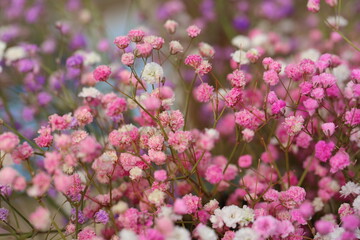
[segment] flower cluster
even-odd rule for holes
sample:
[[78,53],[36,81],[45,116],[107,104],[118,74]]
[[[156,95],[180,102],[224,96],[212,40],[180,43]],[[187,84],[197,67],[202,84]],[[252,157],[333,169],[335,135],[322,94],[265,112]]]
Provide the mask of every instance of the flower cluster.
[[[358,161],[360,148],[360,48],[343,33],[347,20],[341,17],[342,7],[349,11],[349,18],[354,15],[349,7],[336,0],[308,0],[307,4],[291,0],[237,1],[226,4],[222,1],[203,0],[197,8],[182,0],[158,1],[155,26],[134,28],[120,34],[112,40],[94,37],[104,35],[96,3],[78,0],[52,4],[45,1],[6,0],[0,3],[0,18],[5,23],[0,28],[0,79],[5,79],[0,94],[0,235],[32,239],[46,237],[85,240],[244,240],[286,239],[351,240],[360,238],[360,178]],[[307,33],[296,31],[296,6],[307,8],[305,26],[310,29]],[[323,31],[318,30],[320,5],[323,15],[329,7],[337,15],[326,19]],[[44,29],[45,36],[32,35],[34,29],[47,21],[54,22],[55,29]],[[51,11],[67,13],[68,20],[54,20]],[[141,14],[142,18],[151,18],[146,11]],[[250,18],[262,20],[250,24]],[[359,4],[352,2],[354,9],[359,9]]]

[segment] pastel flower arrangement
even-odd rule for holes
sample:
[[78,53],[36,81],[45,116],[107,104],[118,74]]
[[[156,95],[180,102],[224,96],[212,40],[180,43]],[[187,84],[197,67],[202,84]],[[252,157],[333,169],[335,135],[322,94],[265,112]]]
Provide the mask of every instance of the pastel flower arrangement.
[[[13,237],[17,239],[144,240],[256,240],[275,239],[298,240],[302,239],[339,240],[360,239],[360,177],[358,160],[360,149],[360,50],[357,43],[349,40],[353,33],[344,29],[349,22],[340,15],[347,9],[360,9],[359,3],[344,4],[341,0],[310,0],[306,4],[290,0],[230,1],[226,7],[222,1],[202,0],[197,18],[185,0],[158,1],[154,26],[134,28],[112,39],[99,38],[81,31],[84,25],[95,31],[100,12],[95,2],[71,0],[53,5],[46,1],[6,0],[0,3],[0,19],[4,20],[4,26],[0,26],[0,77],[3,85],[0,90],[0,237]],[[309,36],[294,29],[295,9],[300,6],[299,13],[308,16],[307,27],[311,27]],[[328,17],[324,23],[326,35],[317,28],[318,13],[327,14],[327,8],[337,13],[334,19]],[[33,35],[47,20],[53,23],[54,29],[44,29],[44,36]],[[70,15],[69,20],[59,20],[52,12],[60,14],[60,8]],[[225,8],[233,8],[240,13],[233,16],[224,15]],[[252,15],[260,18],[258,26],[249,19]],[[272,29],[270,24],[275,23],[287,30]],[[139,2],[138,11],[148,15]],[[360,23],[354,16],[353,28]]]

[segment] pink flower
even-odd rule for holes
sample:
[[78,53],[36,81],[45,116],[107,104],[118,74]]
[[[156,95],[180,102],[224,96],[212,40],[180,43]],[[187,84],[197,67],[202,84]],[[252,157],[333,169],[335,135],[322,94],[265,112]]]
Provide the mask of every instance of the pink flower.
[[17,171],[11,167],[5,167],[0,170],[0,185],[7,185],[11,186],[14,182],[18,175],[19,175]]
[[156,170],[154,173],[154,178],[158,181],[165,181],[167,178],[167,172],[164,170]]
[[330,123],[325,123],[321,125],[321,128],[324,134],[328,137],[332,136],[334,134],[335,130],[335,124],[332,122],[328,122]]
[[58,167],[60,164],[61,159],[62,157],[60,153],[56,152],[47,152],[45,153],[44,164],[44,168],[45,168],[47,172],[51,174],[55,172],[55,171]]
[[246,128],[243,131],[242,129],[243,139],[244,141],[249,143],[250,142],[252,141],[255,134],[253,130]]
[[197,67],[195,72],[197,73],[201,76],[202,76],[208,73],[212,70],[212,66],[207,60],[203,60],[198,67]]
[[235,107],[241,100],[242,102],[243,94],[243,90],[239,88],[232,88],[227,94],[224,99],[226,103],[229,107]]
[[84,127],[85,125],[90,124],[93,120],[93,116],[90,111],[87,107],[80,107],[75,111],[74,116],[76,118],[77,122],[80,127]]
[[184,52],[182,51],[184,50],[182,45],[181,45],[179,41],[171,41],[169,44],[170,52],[173,56],[174,55],[180,52]]
[[135,54],[136,56],[140,56],[145,58],[151,55],[152,50],[153,48],[151,44],[149,43],[139,43],[136,45]]
[[251,111],[251,113],[249,110],[245,109],[241,111],[235,113],[235,122],[241,126],[242,127],[254,130],[265,120],[265,117],[264,112],[256,108],[252,108]]
[[308,59],[304,59],[300,62],[299,66],[304,75],[307,75],[312,76],[316,71],[316,66],[314,62],[312,60]]
[[51,134],[51,129],[48,125],[47,127],[42,126],[38,131],[38,132],[40,135],[40,136],[34,139],[37,145],[41,147],[48,147],[52,144],[53,138],[53,136]]
[[350,165],[350,163],[351,163],[349,154],[346,152],[344,148],[340,148],[338,152],[332,157],[330,158],[329,162],[331,167],[330,171],[331,173],[335,173],[341,170]]
[[182,199],[184,202],[186,206],[187,212],[187,214],[191,214],[196,212],[197,209],[201,207],[201,198],[198,197],[191,194],[186,194]]
[[91,240],[96,239],[96,234],[94,230],[90,227],[86,227],[81,231],[79,232],[78,236],[78,240]]
[[145,36],[143,40],[144,40],[145,43],[149,43],[152,47],[153,49],[160,50],[162,47],[165,41],[162,37],[155,36],[151,35],[152,36]]
[[280,80],[278,74],[275,70],[269,70],[265,72],[264,71],[263,77],[264,81],[271,86],[276,86],[274,85],[278,84],[279,80]]
[[163,112],[159,115],[160,121],[163,126],[167,126],[173,131],[175,131],[183,127],[184,125],[184,118],[182,114],[179,110],[175,110],[171,111],[165,111]]
[[240,168],[247,168],[251,166],[252,164],[252,159],[251,155],[242,155],[244,156],[240,156],[238,160],[238,164]]
[[148,152],[149,157],[152,162],[153,162],[157,165],[161,165],[165,163],[166,161],[166,155],[165,153],[161,151],[157,151],[152,149],[151,148]]
[[315,157],[319,159],[320,161],[325,162],[330,158],[335,147],[335,144],[332,142],[326,143],[326,142],[322,140],[318,142],[317,142],[315,146]]
[[93,76],[96,81],[107,81],[109,78],[111,74],[111,68],[105,65],[101,65],[97,67],[96,68],[93,72]]
[[269,215],[267,216],[261,216],[256,219],[253,224],[252,228],[260,235],[265,239],[276,234],[277,226],[277,220],[273,217]]
[[176,131],[175,133],[171,132],[169,133],[169,137],[168,141],[169,145],[173,147],[174,149],[180,153],[184,152],[190,145],[192,138],[191,132],[187,131]]
[[130,38],[127,36],[119,36],[115,38],[114,43],[119,49],[125,49],[130,43]]
[[13,151],[11,156],[12,156],[14,163],[20,164],[21,162],[27,159],[32,155],[33,155],[34,151],[32,147],[26,142],[24,142],[24,143],[20,145]]
[[140,165],[144,164],[140,158],[131,154],[127,153],[121,153],[119,158],[121,166],[123,167],[125,171],[129,171],[133,168],[137,166],[142,166]]
[[317,13],[320,9],[320,0],[308,0],[307,7],[308,10],[314,13]]
[[129,37],[131,41],[136,42],[140,42],[143,38],[145,36],[145,32],[143,30],[137,29],[133,29],[128,32],[128,37]]
[[214,48],[210,45],[206,43],[202,42],[200,42],[198,46],[199,46],[199,51],[202,57],[208,58],[212,58],[214,56],[215,52]]
[[324,89],[320,87],[316,88],[311,91],[311,96],[318,100],[320,100],[324,98],[325,94]]
[[77,157],[82,158],[80,159],[84,162],[91,162],[101,154],[102,147],[93,136],[88,136],[83,140],[81,141],[77,147],[78,147]]
[[46,193],[50,186],[51,181],[51,177],[47,174],[43,172],[39,172],[41,173],[36,174],[34,178],[32,180],[33,186],[29,188],[27,192],[29,196],[34,197],[39,197]]
[[353,214],[354,215],[349,215],[344,217],[341,219],[343,223],[342,222],[342,227],[346,229],[347,230],[351,231],[355,231],[360,225],[360,219],[357,215]]
[[235,70],[227,76],[228,79],[231,83],[233,87],[239,88],[243,88],[246,84],[246,77],[244,72],[240,70]]
[[134,64],[134,54],[132,53],[124,53],[121,57],[121,62],[125,65],[130,66]]
[[188,27],[186,31],[187,31],[189,37],[194,38],[198,36],[200,34],[201,30],[200,28],[195,25],[192,25]]
[[315,112],[316,110],[319,106],[318,101],[312,98],[309,98],[302,102],[307,111],[308,109],[308,111],[311,117]]
[[176,30],[178,26],[178,23],[176,21],[172,20],[167,20],[164,25],[165,29],[171,34],[175,33]]
[[312,137],[306,133],[304,132],[300,132],[296,138],[296,144],[298,147],[305,148],[305,149],[309,147],[311,140],[312,142]]
[[351,110],[346,112],[345,115],[345,123],[352,126],[356,126],[356,125],[360,124],[360,109],[356,108],[352,108]]
[[360,82],[360,68],[356,69],[353,69],[351,72],[350,79],[355,83],[359,84]]
[[185,202],[185,200],[181,199],[176,199],[174,203],[174,212],[178,214],[187,214],[187,206]]
[[295,135],[301,131],[303,127],[304,120],[302,116],[291,116],[286,118],[283,124],[287,132],[290,136],[294,136]]
[[288,190],[281,192],[279,196],[279,199],[283,206],[284,206],[289,209],[292,209],[300,205],[305,199],[306,193],[304,189],[300,187],[295,186],[291,186]]
[[222,168],[217,165],[210,165],[207,169],[205,175],[205,179],[209,182],[213,184],[217,184],[218,183],[222,180],[224,176],[223,177],[223,172]]
[[269,189],[263,196],[264,200],[266,201],[273,202],[278,200],[279,196],[279,192],[277,190],[273,189]]
[[213,87],[206,83],[203,83],[198,86],[198,87],[194,89],[194,95],[197,101],[198,100],[200,102],[207,102],[211,99],[214,89]]
[[[49,116],[49,122],[51,126],[51,129],[52,131],[57,130],[65,130],[69,128],[71,123],[73,119],[71,116],[71,113],[70,113],[62,116],[60,116],[56,114]],[[47,135],[47,133],[46,132],[43,134]],[[44,130],[46,131],[46,129],[42,129]]]
[[120,115],[125,111],[126,111],[127,107],[127,103],[125,99],[123,98],[118,97],[107,105],[106,110],[106,114],[111,117],[116,117]]
[[10,132],[6,132],[0,135],[0,150],[7,152],[11,152],[20,142],[18,136]]
[[50,227],[51,221],[50,217],[50,213],[48,209],[42,207],[38,207],[35,211],[36,212],[31,213],[29,219],[30,221],[36,229],[41,231],[45,231]]
[[185,58],[184,62],[185,64],[190,66],[194,68],[195,69],[197,69],[200,65],[202,61],[203,61],[201,56],[195,54],[193,55],[189,55]]
[[320,235],[325,235],[333,231],[334,227],[334,224],[331,222],[323,220],[320,220],[315,223],[315,227],[318,233],[322,234]]
[[285,73],[287,76],[289,78],[295,81],[299,81],[301,78],[303,74],[299,66],[298,66],[294,64],[290,64],[288,65],[287,65],[285,69]]

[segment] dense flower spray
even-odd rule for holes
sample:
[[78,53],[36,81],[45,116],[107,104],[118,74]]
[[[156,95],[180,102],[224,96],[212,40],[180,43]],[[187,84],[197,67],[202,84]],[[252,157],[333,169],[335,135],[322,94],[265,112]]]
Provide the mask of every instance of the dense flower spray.
[[0,77],[2,85],[0,95],[0,236],[33,239],[126,240],[258,240],[273,239],[298,240],[302,239],[339,240],[360,239],[360,186],[359,182],[360,114],[360,50],[357,36],[359,3],[336,0],[309,0],[301,3],[294,0],[228,1],[202,0],[195,3],[179,0],[146,2],[138,1],[135,8],[145,25],[121,32],[117,26],[117,38],[108,39],[102,20],[108,13],[94,1],[70,0],[63,2],[5,0],[0,3]]

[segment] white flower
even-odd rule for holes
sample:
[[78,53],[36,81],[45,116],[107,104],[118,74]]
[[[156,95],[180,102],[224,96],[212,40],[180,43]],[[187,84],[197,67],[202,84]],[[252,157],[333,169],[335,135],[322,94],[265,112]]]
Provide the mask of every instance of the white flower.
[[158,217],[161,218],[163,217],[168,218],[174,221],[177,221],[182,219],[182,216],[180,215],[175,214],[173,210],[173,208],[165,206],[162,206],[159,213],[158,212]]
[[268,42],[268,38],[266,34],[261,34],[263,33],[259,34],[258,34],[251,39],[252,46],[255,47],[261,46],[267,43]]
[[170,234],[171,235],[166,237],[166,240],[191,240],[191,237],[189,231],[187,229],[177,226],[175,226],[173,232]]
[[82,87],[82,91],[78,94],[79,97],[88,98],[86,97],[96,98],[100,96],[101,94],[101,92],[100,91],[93,87],[84,87],[83,89]]
[[341,188],[340,192],[342,197],[346,197],[352,194],[359,195],[360,193],[360,185],[357,183],[356,183],[349,181],[343,186]]
[[330,189],[334,191],[334,192],[338,192],[340,190],[340,186],[336,180],[332,180],[329,184]]
[[217,235],[213,229],[201,223],[196,227],[195,232],[195,233],[199,238],[201,240],[216,240],[218,239]]
[[87,66],[94,65],[100,62],[101,60],[101,56],[95,52],[88,52],[90,53],[86,53],[84,57],[84,65]]
[[300,55],[300,59],[309,59],[313,61],[317,61],[318,60],[320,56],[320,52],[317,50],[312,48],[307,50],[306,50],[301,53]]
[[127,229],[123,229],[119,234],[120,240],[138,240],[138,238],[136,234],[132,231]]
[[226,206],[222,208],[222,216],[221,216],[224,222],[227,227],[235,228],[238,222],[239,223],[242,219],[243,221],[243,213],[242,209],[237,206],[233,205],[229,205],[231,206]]
[[313,201],[312,204],[314,208],[314,211],[317,212],[321,211],[323,209],[324,205],[324,204],[321,198],[320,197],[316,197]]
[[329,236],[331,240],[336,240],[340,239],[341,235],[345,232],[345,229],[341,227],[336,227],[338,228],[335,228],[333,232],[329,233],[328,236]]
[[356,128],[351,131],[350,140],[358,144],[357,145],[359,148],[360,146],[360,128]]
[[333,68],[332,73],[336,78],[341,85],[343,86],[345,80],[347,80],[351,73],[347,65],[343,64],[337,67]]
[[0,60],[2,60],[6,46],[6,43],[1,41],[0,42]]
[[358,211],[360,211],[360,196],[357,196],[355,200],[353,202],[353,208],[357,210]]
[[348,19],[347,21],[344,17],[337,15],[339,16],[330,16],[326,19],[329,24],[333,27],[337,28],[338,27],[343,27],[347,25],[348,23]]
[[356,238],[360,239],[360,228],[357,228],[355,231]]
[[241,229],[236,232],[234,237],[233,240],[255,240],[259,239],[259,235],[252,229],[247,227]]
[[208,137],[215,140],[218,140],[220,135],[219,136],[219,132],[215,129],[205,129],[205,132]]
[[119,214],[123,213],[128,209],[128,205],[127,203],[123,201],[119,201],[119,202],[112,206],[111,211],[115,214]]
[[169,44],[171,54],[177,54],[175,53],[183,52],[183,50],[184,50],[182,45],[181,45],[179,41],[171,41]]
[[142,169],[138,167],[135,167],[131,169],[129,173],[130,174],[130,178],[133,180],[135,180],[141,178],[144,174],[143,170]]
[[149,202],[150,202],[156,205],[161,205],[163,202],[165,197],[165,193],[159,190],[160,189],[156,189],[150,193],[148,197]]
[[239,223],[241,227],[242,226],[247,226],[249,223],[254,221],[254,217],[255,217],[254,211],[253,209],[248,207],[249,206],[244,205],[242,209],[243,214],[242,221],[241,219]]
[[222,212],[220,208],[216,209],[215,209],[214,213],[215,214],[210,217],[210,222],[212,223],[212,227],[215,228],[222,228],[224,224],[223,220],[222,219]]
[[7,49],[4,55],[4,57],[6,60],[6,64],[8,65],[12,63],[13,61],[17,61],[18,60],[26,57],[27,55],[27,53],[23,47],[19,46],[14,46]]
[[153,84],[158,82],[162,80],[163,76],[163,68],[158,64],[154,62],[150,62],[152,63],[147,63],[144,68],[142,75],[142,79],[149,84]]
[[245,36],[241,35],[237,35],[239,36],[234,37],[231,42],[234,46],[240,49],[247,50],[251,47],[251,43],[249,38]]
[[235,51],[235,52],[231,54],[232,59],[236,62],[242,64],[248,64],[249,62],[248,58],[246,56],[246,52],[241,50],[239,50]]

